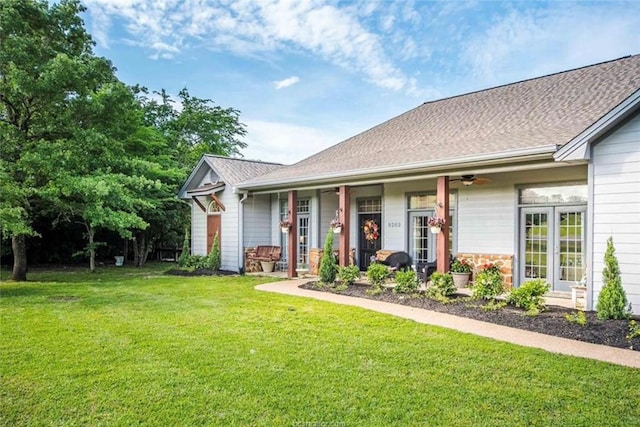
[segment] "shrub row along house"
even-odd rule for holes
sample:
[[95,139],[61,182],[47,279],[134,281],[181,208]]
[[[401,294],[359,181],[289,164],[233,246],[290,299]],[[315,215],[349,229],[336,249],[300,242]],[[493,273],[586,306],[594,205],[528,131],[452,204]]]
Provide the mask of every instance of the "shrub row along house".
[[[640,54],[590,66],[432,102],[428,102],[290,166],[204,155],[182,188],[179,196],[192,202],[192,252],[205,255],[217,229],[221,234],[222,268],[237,271],[249,267],[246,252],[260,245],[281,246],[282,256],[279,266],[295,278],[298,266],[313,267],[332,220],[337,219],[343,226],[335,241],[342,266],[354,260],[361,269],[367,269],[371,256],[381,249],[407,251],[415,264],[436,261],[441,272],[447,269],[450,252],[478,267],[490,261],[499,265],[509,283],[516,287],[531,278],[545,278],[556,292],[568,292],[584,275],[587,285],[587,308],[592,308],[602,286],[601,274],[607,238],[614,237],[624,286],[635,313],[640,313]],[[427,221],[431,216],[447,219],[439,234],[430,231]],[[286,234],[279,229],[282,219],[293,224]]]

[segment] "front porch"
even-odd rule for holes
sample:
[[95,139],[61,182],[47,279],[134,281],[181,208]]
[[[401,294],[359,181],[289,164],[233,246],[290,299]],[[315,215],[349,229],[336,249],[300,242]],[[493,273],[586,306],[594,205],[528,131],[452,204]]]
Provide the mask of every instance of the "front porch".
[[[280,193],[277,197],[279,219],[288,221],[292,225],[284,235],[274,230],[275,237],[283,246],[282,266],[287,268],[287,276],[292,279],[298,276],[296,269],[302,265],[312,274],[316,273],[324,240],[332,220],[342,223],[341,231],[335,234],[334,251],[339,254],[339,265],[356,264],[365,272],[371,256],[380,251],[407,251],[415,265],[438,262],[438,271],[447,272],[450,255],[465,259],[477,269],[490,263],[498,265],[509,288],[532,278],[546,278],[556,292],[568,293],[582,275],[585,261],[586,236],[584,232],[586,205],[585,189],[586,167],[581,165],[551,169],[531,167],[517,172],[505,167],[501,172],[486,173],[468,182],[454,176],[413,176],[376,184],[363,183],[336,187],[287,191],[285,200]],[[446,219],[439,232],[431,231],[427,221],[434,217]]]

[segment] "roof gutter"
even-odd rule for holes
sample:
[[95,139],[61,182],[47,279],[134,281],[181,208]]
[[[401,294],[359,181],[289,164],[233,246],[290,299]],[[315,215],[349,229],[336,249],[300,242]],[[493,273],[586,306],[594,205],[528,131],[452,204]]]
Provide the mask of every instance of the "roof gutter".
[[[464,167],[498,165],[510,162],[515,162],[552,159],[552,154],[557,151],[556,144],[499,153],[494,153],[447,159],[421,163],[417,163],[400,166],[391,166],[383,168],[342,172],[338,172],[306,178],[296,178],[240,184],[241,187],[248,190],[299,184],[327,184],[339,179],[356,178],[363,180],[376,178],[376,183],[380,183],[384,175],[388,177],[402,174],[423,172],[430,171],[433,176],[438,176],[434,172],[451,166]],[[388,179],[383,180],[387,182],[392,182]]]

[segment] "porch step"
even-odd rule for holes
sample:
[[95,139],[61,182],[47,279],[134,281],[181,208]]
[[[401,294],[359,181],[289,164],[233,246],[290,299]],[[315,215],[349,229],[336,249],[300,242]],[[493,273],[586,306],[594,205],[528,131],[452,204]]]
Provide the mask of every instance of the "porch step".
[[571,299],[571,292],[552,291],[548,291],[550,292],[547,292],[546,296],[553,298],[566,299]]

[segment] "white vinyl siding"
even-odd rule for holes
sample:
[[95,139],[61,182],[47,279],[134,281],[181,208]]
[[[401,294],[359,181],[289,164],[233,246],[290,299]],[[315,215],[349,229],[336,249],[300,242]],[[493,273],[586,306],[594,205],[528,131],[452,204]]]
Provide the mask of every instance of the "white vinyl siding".
[[593,262],[593,308],[595,308],[602,285],[602,274],[607,239],[612,236],[620,268],[622,281],[628,298],[633,306],[634,313],[640,313],[640,143],[640,114],[636,116],[602,141],[595,145],[592,152],[593,182]]
[[239,258],[238,242],[239,236],[238,224],[239,206],[239,196],[233,193],[232,188],[228,187],[222,191],[215,194],[220,200],[226,209],[221,215],[221,270],[237,271],[241,265]]
[[244,247],[255,247],[261,245],[270,245],[272,241],[272,235],[274,231],[272,224],[271,205],[270,195],[256,195],[247,199],[244,203],[244,218],[243,222],[244,232]]
[[[192,208],[191,233],[191,250],[193,255],[205,255],[207,252],[207,215],[193,199],[191,203]],[[208,204],[208,201],[203,197],[198,197],[198,199],[205,208]]]
[[501,181],[481,186],[475,184],[469,187],[461,186],[458,190],[458,229],[456,235],[458,252],[515,255],[514,236],[516,226],[515,183]]

